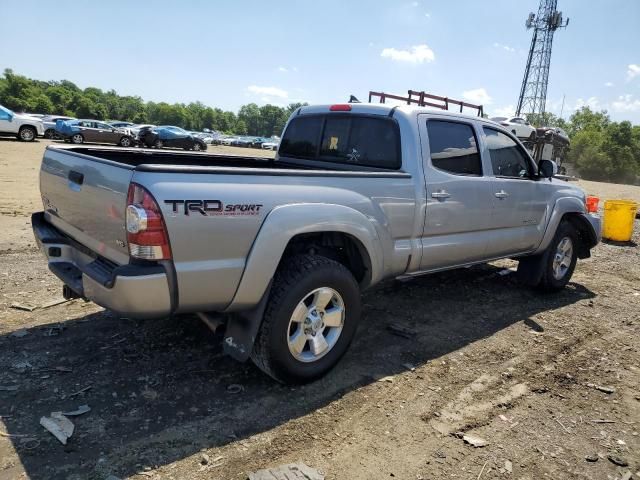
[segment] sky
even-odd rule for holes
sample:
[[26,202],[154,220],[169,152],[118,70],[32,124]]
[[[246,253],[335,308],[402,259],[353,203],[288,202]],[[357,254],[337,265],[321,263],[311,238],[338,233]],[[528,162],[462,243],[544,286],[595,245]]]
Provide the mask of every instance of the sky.
[[[537,12],[538,0],[449,1],[431,0],[311,0],[157,1],[151,2],[112,0],[108,2],[67,0],[33,2],[0,0],[0,68],[41,80],[70,80],[82,88],[93,86],[153,101],[182,102],[201,101],[207,105],[235,111],[245,103],[285,105],[292,102],[326,103],[345,102],[351,93],[366,101],[370,89],[403,95],[409,88],[483,104],[489,116],[514,114],[532,35],[524,26],[528,12]],[[608,110],[613,119],[640,123],[640,0],[558,0],[558,10],[571,19],[568,27],[555,33],[546,109],[565,118],[582,105]]]

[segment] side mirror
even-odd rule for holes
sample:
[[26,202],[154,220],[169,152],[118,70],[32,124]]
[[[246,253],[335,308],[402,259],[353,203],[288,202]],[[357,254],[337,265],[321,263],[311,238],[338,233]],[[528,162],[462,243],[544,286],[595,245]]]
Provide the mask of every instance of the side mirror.
[[13,114],[9,114],[9,116],[8,121],[11,122],[13,121],[14,116]]
[[555,162],[550,160],[542,159],[539,163],[538,169],[539,171],[539,175],[544,178],[550,178],[554,176],[558,173],[558,167]]

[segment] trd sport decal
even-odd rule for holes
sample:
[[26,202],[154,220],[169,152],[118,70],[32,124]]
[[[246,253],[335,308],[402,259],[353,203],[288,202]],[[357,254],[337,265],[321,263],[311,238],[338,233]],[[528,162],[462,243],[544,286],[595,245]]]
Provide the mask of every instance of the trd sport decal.
[[224,205],[222,201],[218,200],[165,200],[164,203],[172,206],[172,213],[175,215],[180,212],[187,216],[193,213],[199,213],[205,216],[227,215],[232,216],[255,215],[259,215],[262,204],[230,204]]

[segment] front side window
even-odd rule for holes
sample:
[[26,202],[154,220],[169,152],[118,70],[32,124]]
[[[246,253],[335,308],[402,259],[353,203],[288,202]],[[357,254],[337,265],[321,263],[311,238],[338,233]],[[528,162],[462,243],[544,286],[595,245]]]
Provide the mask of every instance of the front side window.
[[531,164],[528,158],[517,143],[507,135],[499,131],[487,127],[483,127],[484,132],[494,175],[502,177],[525,178],[530,178]]
[[470,124],[439,120],[428,120],[427,127],[432,165],[437,169],[456,175],[464,175],[481,176],[483,171],[474,130]]
[[111,130],[113,127],[109,125],[102,123],[97,123],[97,128],[102,129]]
[[9,120],[12,116],[12,112],[7,109],[0,107],[0,120]]

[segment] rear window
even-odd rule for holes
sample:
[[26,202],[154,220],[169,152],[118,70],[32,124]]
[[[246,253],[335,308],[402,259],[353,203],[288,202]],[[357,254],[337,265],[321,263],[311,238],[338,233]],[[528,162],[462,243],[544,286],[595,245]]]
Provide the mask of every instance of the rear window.
[[399,169],[401,165],[399,134],[397,124],[392,119],[353,115],[331,114],[333,115],[305,116],[294,118],[287,127],[280,145],[279,154],[282,156],[387,169]]

